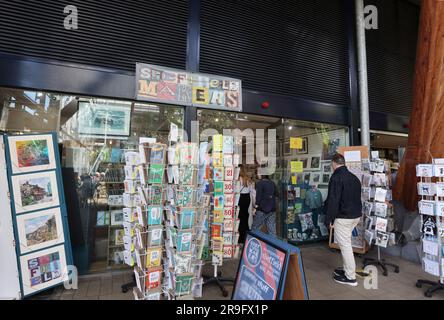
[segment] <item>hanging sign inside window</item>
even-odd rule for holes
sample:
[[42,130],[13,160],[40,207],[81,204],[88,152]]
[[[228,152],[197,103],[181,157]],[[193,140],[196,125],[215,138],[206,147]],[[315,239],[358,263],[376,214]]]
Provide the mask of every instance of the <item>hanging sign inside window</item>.
[[241,80],[211,75],[196,73],[192,73],[180,70],[146,64],[136,63],[136,99],[144,101],[181,105],[242,112],[242,84]]

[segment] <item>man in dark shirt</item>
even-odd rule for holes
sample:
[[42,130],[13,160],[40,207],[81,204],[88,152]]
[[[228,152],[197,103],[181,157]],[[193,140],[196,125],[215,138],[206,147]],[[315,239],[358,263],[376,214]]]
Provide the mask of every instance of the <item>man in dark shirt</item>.
[[265,224],[267,228],[268,233],[276,237],[276,205],[277,189],[275,183],[269,179],[269,176],[263,176],[261,180],[256,184],[256,202],[255,206],[256,212],[254,217],[252,226],[252,230],[259,230]]
[[341,251],[343,260],[343,268],[339,268],[334,271],[334,280],[339,283],[353,286],[357,286],[356,275],[355,271],[356,267],[351,240],[353,230],[358,224],[362,215],[361,188],[361,184],[358,178],[346,169],[344,156],[337,154],[332,158],[332,165],[334,172],[330,179],[328,195],[326,203],[327,209],[326,225],[334,227],[334,237]]

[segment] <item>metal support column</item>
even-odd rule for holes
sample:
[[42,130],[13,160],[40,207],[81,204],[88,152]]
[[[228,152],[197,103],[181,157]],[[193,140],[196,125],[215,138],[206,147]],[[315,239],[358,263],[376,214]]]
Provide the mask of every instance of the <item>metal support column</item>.
[[357,42],[358,64],[359,93],[360,106],[361,134],[361,144],[370,147],[370,136],[369,113],[368,79],[367,68],[366,39],[365,31],[366,33],[364,14],[364,0],[355,0],[356,20],[356,36]]

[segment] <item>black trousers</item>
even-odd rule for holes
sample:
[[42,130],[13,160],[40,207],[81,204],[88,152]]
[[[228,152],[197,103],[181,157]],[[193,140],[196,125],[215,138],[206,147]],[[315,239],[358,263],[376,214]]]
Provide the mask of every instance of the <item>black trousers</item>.
[[249,231],[248,221],[249,217],[249,213],[248,211],[250,204],[251,201],[250,194],[242,194],[240,195],[239,204],[239,209],[240,207],[239,216],[240,221],[239,228],[239,243],[244,244],[246,236],[247,231]]

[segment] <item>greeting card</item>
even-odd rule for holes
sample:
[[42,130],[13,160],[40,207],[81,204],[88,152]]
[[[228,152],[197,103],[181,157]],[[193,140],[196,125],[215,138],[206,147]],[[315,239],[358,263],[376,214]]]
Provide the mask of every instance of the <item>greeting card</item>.
[[160,225],[162,222],[162,218],[163,208],[160,206],[149,206],[147,210],[147,222],[149,226],[156,225]]
[[192,270],[192,257],[191,255],[181,254],[175,254],[174,257],[174,272],[177,274],[190,273]]
[[214,209],[217,210],[223,210],[224,206],[224,196],[222,195],[216,196],[215,194],[214,199]]
[[212,139],[213,141],[213,152],[222,152],[223,150],[223,135],[213,135]]
[[179,230],[177,233],[177,248],[176,246],[177,251],[182,253],[191,251],[192,234],[192,230]]
[[225,181],[224,183],[224,187],[223,192],[224,194],[233,193],[234,191],[234,185],[233,181]]
[[214,238],[217,238],[222,236],[222,225],[218,224],[212,224],[211,229],[211,239],[212,237],[214,242]]
[[156,247],[158,248],[148,248],[146,251],[146,268],[158,267],[161,265],[162,249],[161,247]]
[[224,182],[222,181],[214,181],[214,195],[216,196],[223,195],[224,191]]
[[164,174],[165,170],[165,166],[160,164],[151,164],[149,169],[148,182],[148,183],[153,184],[162,184],[163,182]]
[[182,208],[179,214],[179,218],[180,216],[178,227],[182,229],[190,229],[192,228],[194,224],[195,214],[195,209],[193,208]]
[[145,283],[145,288],[149,290],[155,289],[160,287],[161,283],[162,268],[153,268],[148,270],[147,270],[146,274]]
[[223,165],[224,167],[228,167],[233,166],[233,155],[231,154],[224,154],[223,157]]
[[162,240],[162,236],[163,228],[158,226],[152,226],[148,228],[148,232],[147,247],[156,247],[161,245]]
[[233,181],[234,179],[234,167],[230,166],[226,166],[225,169],[225,179],[223,180],[228,181]]
[[213,152],[212,157],[213,168],[214,167],[222,167],[223,165],[223,154],[220,152]]
[[224,167],[219,166],[215,166],[213,170],[213,180],[216,181],[224,181]]
[[152,165],[154,164],[159,165],[163,165],[165,162],[165,156],[166,146],[163,144],[157,143],[155,143],[151,145],[150,158],[150,164]]
[[214,210],[213,213],[213,223],[222,223],[224,219],[224,211],[222,210]]
[[231,136],[223,136],[223,153],[226,154],[233,154],[234,152],[234,138]]

